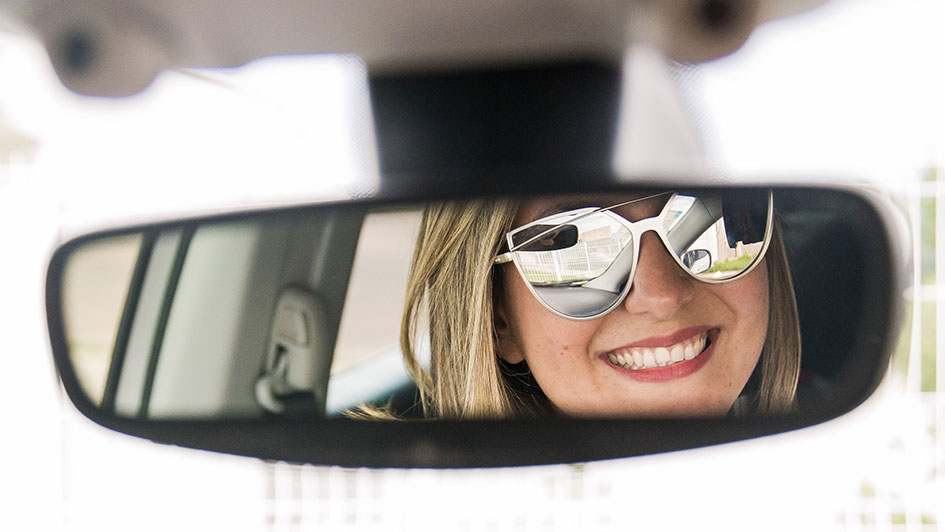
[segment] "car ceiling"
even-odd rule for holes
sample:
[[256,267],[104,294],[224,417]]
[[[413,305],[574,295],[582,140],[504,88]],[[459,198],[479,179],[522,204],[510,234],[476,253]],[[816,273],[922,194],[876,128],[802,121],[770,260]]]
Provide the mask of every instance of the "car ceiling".
[[[758,23],[796,13],[817,5],[826,0],[682,0],[668,3],[645,0],[550,0],[538,3],[530,0],[483,0],[475,2],[444,2],[440,0],[344,0],[257,2],[238,0],[221,3],[208,0],[170,1],[166,2],[91,0],[79,3],[60,0],[16,1],[6,3],[3,14],[37,34],[46,46],[58,75],[69,88],[78,92],[99,95],[124,95],[143,90],[160,71],[173,68],[237,66],[262,56],[309,53],[352,53],[361,57],[372,71],[413,70],[448,66],[551,61],[578,58],[617,59],[630,42],[643,41],[657,45],[680,61],[705,61],[737,50]],[[88,60],[95,53],[97,61]]]

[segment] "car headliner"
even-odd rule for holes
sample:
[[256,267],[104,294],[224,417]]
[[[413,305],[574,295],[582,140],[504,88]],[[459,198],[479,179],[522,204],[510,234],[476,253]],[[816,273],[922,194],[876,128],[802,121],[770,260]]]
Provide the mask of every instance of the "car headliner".
[[[77,92],[100,95],[130,94],[145,87],[156,74],[168,68],[237,66],[262,56],[309,53],[353,53],[362,58],[372,72],[418,70],[447,66],[545,62],[578,57],[617,58],[631,41],[648,42],[667,50],[670,56],[682,61],[702,61],[728,54],[739,47],[758,23],[792,14],[822,3],[826,0],[761,0],[731,3],[714,0],[688,0],[684,2],[647,2],[639,0],[558,0],[538,3],[528,0],[487,0],[470,3],[433,0],[324,0],[317,2],[294,0],[260,3],[244,0],[221,3],[206,0],[161,2],[92,0],[80,3],[43,0],[9,2],[7,12],[43,37],[62,82]],[[90,49],[106,59],[93,69],[84,69],[83,57]]]

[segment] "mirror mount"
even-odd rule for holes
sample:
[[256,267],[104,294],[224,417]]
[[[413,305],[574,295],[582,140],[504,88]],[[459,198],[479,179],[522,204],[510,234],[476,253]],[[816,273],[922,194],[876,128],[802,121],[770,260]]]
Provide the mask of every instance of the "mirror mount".
[[465,71],[437,71],[417,73],[374,74],[369,80],[381,174],[381,195],[395,195],[399,192],[432,188],[455,194],[480,194],[534,192],[537,186],[550,190],[579,183],[585,188],[614,182],[613,157],[621,90],[620,66],[598,61],[575,61],[571,62]]

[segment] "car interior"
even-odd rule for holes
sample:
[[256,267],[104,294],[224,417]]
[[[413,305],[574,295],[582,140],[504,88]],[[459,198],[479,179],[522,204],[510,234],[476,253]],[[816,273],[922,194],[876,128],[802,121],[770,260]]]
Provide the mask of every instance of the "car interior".
[[[285,416],[343,416],[365,404],[389,407],[393,414],[408,419],[422,416],[417,391],[400,360],[399,328],[411,258],[422,209],[421,204],[371,206],[344,205],[244,216],[231,220],[194,222],[111,237],[114,246],[131,247],[121,278],[130,288],[119,314],[117,340],[106,364],[100,364],[99,390],[94,393],[102,409],[115,415],[143,419]],[[782,227],[799,311],[802,336],[802,371],[798,391],[800,411],[821,409],[837,399],[856,376],[857,361],[848,346],[864,340],[858,333],[870,300],[870,253],[880,242],[875,235],[857,229],[869,221],[869,212],[855,196],[786,189],[774,191],[775,208]],[[95,312],[95,308],[76,308],[77,314]],[[69,336],[69,313],[64,324]]]

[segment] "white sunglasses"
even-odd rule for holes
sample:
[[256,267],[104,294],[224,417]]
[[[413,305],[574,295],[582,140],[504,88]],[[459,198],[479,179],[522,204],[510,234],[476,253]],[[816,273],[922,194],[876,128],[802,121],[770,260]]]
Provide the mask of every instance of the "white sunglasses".
[[[680,267],[698,280],[709,283],[722,283],[735,280],[749,273],[762,259],[770,242],[773,224],[773,199],[771,190],[728,190],[693,193],[664,192],[602,208],[588,207],[550,215],[508,232],[506,238],[509,251],[496,256],[494,264],[513,262],[532,293],[546,308],[557,315],[574,320],[587,320],[602,317],[619,305],[629,292],[638,261],[641,236],[648,231],[655,231]],[[632,222],[613,212],[617,208],[671,194],[658,216]]]

